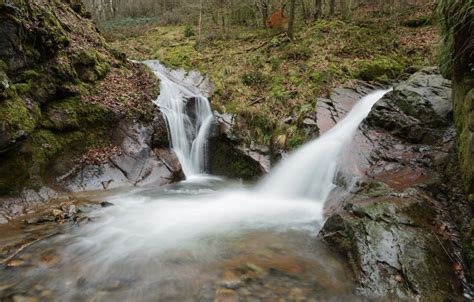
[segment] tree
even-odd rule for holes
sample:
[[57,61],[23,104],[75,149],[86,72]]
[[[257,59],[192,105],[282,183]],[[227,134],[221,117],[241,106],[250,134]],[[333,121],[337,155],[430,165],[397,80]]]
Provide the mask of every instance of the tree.
[[287,32],[290,39],[293,39],[294,29],[295,8],[296,4],[296,0],[290,0],[290,9],[288,25],[288,30]]
[[332,16],[336,13],[335,12],[336,0],[330,0],[329,15]]
[[315,21],[319,19],[322,15],[322,0],[314,0],[314,8],[315,6],[314,19]]

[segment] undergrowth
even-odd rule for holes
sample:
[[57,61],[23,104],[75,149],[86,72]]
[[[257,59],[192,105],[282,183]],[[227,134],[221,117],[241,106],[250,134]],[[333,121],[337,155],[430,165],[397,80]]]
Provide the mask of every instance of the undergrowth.
[[417,27],[404,26],[392,17],[382,16],[368,18],[362,14],[354,14],[353,21],[343,21],[336,19],[324,19],[308,24],[299,23],[294,41],[290,41],[285,34],[274,30],[252,29],[234,26],[231,32],[219,36],[211,30],[202,33],[201,39],[196,35],[197,29],[186,26],[141,26],[139,30],[128,27],[123,28],[124,35],[118,28],[114,28],[114,36],[108,35],[110,42],[136,60],[157,59],[172,68],[196,69],[210,77],[215,86],[215,94],[212,100],[214,108],[219,111],[237,114],[237,129],[247,142],[256,141],[261,144],[270,144],[273,139],[290,149],[304,142],[309,134],[302,121],[314,113],[317,97],[326,97],[331,89],[350,79],[357,78],[368,80],[388,80],[402,76],[405,71],[435,64],[435,51],[432,46],[438,38],[435,26],[428,24]]

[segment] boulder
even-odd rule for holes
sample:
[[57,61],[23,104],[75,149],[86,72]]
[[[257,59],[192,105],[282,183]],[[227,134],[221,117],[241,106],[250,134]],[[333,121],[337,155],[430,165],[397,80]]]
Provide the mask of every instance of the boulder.
[[369,115],[367,120],[369,124],[382,128],[388,131],[393,135],[407,139],[413,143],[420,143],[435,144],[440,142],[443,132],[438,130],[446,128],[451,123],[452,111],[451,90],[450,81],[443,78],[436,69],[426,69],[413,75],[405,82],[397,86],[380,101],[374,107]]
[[240,178],[246,180],[255,180],[263,174],[269,172],[270,166],[270,155],[257,148],[247,148],[240,145],[241,141],[233,130],[234,122],[234,118],[228,114],[220,114],[215,111],[216,122],[210,138],[209,149],[209,172],[214,175],[218,175],[233,178]]
[[117,130],[114,135],[114,140],[118,146],[113,153],[107,154],[98,161],[86,161],[75,166],[63,176],[58,178],[58,186],[70,191],[82,191],[117,188],[117,187],[140,186],[151,184],[161,185],[184,179],[184,175],[177,159],[169,149],[157,149],[154,151],[150,145],[151,138],[153,133],[153,126],[147,126],[138,123],[134,124],[127,123],[123,123]]

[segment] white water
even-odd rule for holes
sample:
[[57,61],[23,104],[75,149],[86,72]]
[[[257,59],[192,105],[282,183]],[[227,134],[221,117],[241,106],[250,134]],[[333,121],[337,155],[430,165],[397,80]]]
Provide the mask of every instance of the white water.
[[[184,174],[188,177],[206,172],[207,164],[207,158],[208,136],[214,120],[209,101],[197,88],[186,84],[173,77],[167,69],[157,61],[146,61],[145,64],[151,68],[155,74],[160,80],[160,94],[155,102],[159,107],[165,118],[168,128],[171,146],[178,158],[182,166]],[[190,117],[191,112],[188,112],[187,105],[192,100],[195,102],[193,115],[194,119]]]
[[[91,284],[100,284],[110,280],[139,280],[123,300],[146,301],[156,300],[155,290],[161,291],[156,282],[181,282],[185,280],[191,284],[199,279],[204,268],[218,272],[236,250],[237,244],[248,237],[257,236],[258,241],[264,241],[268,237],[284,239],[296,235],[306,242],[311,242],[322,224],[324,203],[333,186],[342,150],[349,144],[354,132],[373,106],[387,91],[378,91],[360,100],[348,116],[326,134],[304,146],[286,159],[254,190],[234,186],[219,190],[221,179],[194,175],[184,182],[161,188],[138,189],[125,193],[120,193],[108,198],[114,205],[98,213],[95,222],[84,225],[73,233],[64,235],[60,240],[68,242],[62,254],[63,268],[60,275],[55,274],[49,285],[67,288],[58,297],[58,301],[69,301],[76,295],[89,294],[81,287],[71,288],[71,284],[77,284],[79,278]],[[300,244],[284,247],[290,252],[289,257],[298,256],[301,251],[313,256],[316,252],[310,243],[306,248]],[[251,255],[256,252],[251,240],[243,255]],[[264,252],[261,257],[265,258],[268,251]],[[195,299],[194,292],[189,292],[191,296]],[[178,293],[172,292],[174,298]]]
[[277,196],[284,196],[288,198],[308,198],[316,200],[320,202],[324,202],[330,193],[335,187],[334,180],[339,167],[342,152],[344,148],[349,146],[355,131],[363,120],[369,113],[374,104],[384,96],[389,90],[377,91],[362,98],[354,107],[347,116],[331,129],[319,138],[307,144],[300,148],[290,156],[282,161],[258,187],[258,191],[271,194]]
[[[180,184],[174,189],[162,191],[139,191],[121,194],[109,199],[116,206],[106,209],[107,213],[101,221],[87,226],[82,230],[84,240],[79,243],[74,249],[84,246],[103,264],[133,256],[137,252],[145,250],[149,253],[177,247],[188,242],[207,236],[249,229],[284,229],[293,228],[312,229],[314,233],[323,219],[324,202],[335,185],[333,181],[338,168],[338,160],[343,148],[348,146],[355,131],[360,123],[368,114],[371,108],[387,91],[378,91],[361,99],[347,116],[332,129],[319,138],[305,145],[287,158],[254,190],[238,188],[215,191],[214,187],[220,180],[195,176]],[[116,256],[111,255],[111,251],[120,251]]]

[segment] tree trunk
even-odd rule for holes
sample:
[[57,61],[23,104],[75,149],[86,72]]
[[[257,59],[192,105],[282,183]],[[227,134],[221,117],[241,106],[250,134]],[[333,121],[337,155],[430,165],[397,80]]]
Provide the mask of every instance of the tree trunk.
[[290,13],[288,23],[288,31],[287,33],[290,39],[293,39],[294,33],[294,27],[295,9],[295,4],[296,0],[290,0]]
[[334,16],[335,12],[335,10],[336,0],[330,0],[329,14],[330,16]]
[[315,21],[319,19],[321,17],[322,13],[322,0],[315,0],[314,3],[315,10],[314,15],[314,19]]

